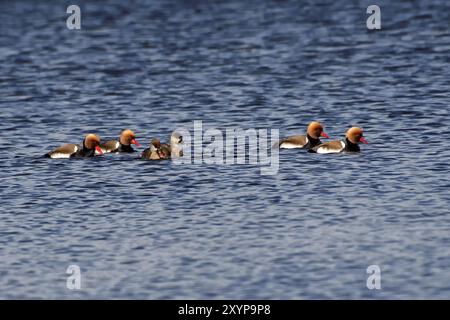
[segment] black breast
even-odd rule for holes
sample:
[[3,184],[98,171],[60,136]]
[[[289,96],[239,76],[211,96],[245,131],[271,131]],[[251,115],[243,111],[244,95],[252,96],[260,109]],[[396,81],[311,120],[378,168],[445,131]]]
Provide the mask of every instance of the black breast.
[[322,143],[320,139],[318,139],[312,138],[308,133],[307,135],[308,143],[302,148],[308,149],[308,151],[317,146],[321,144]]
[[73,157],[77,158],[81,157],[94,157],[95,155],[95,149],[92,149],[82,148],[75,153],[70,156]]
[[350,152],[358,152],[360,151],[360,147],[357,145],[359,144],[355,144],[349,141],[347,137],[346,139],[345,142],[346,148],[345,146],[345,151]]
[[135,151],[131,146],[132,145],[124,145],[120,144],[118,151],[121,152],[131,153]]

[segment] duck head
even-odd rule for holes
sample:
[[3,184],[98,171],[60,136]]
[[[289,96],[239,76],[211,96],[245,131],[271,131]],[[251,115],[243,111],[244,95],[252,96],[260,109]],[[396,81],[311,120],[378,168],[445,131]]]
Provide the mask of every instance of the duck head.
[[150,149],[152,152],[156,151],[161,147],[161,143],[159,139],[155,138],[151,140],[150,145]]
[[360,143],[368,144],[368,142],[364,139],[363,135],[363,131],[361,128],[357,127],[353,127],[346,131],[346,137],[350,142],[355,144]]
[[85,148],[90,150],[94,149],[101,154],[103,154],[103,152],[101,148],[99,147],[100,143],[100,138],[98,135],[92,134],[87,134],[83,142],[84,149]]
[[314,139],[319,139],[320,137],[329,138],[329,136],[324,132],[323,125],[319,122],[314,121],[309,124],[307,130],[307,134]]
[[131,144],[133,144],[137,146],[138,147],[140,147],[140,145],[138,141],[137,141],[135,137],[135,133],[131,130],[130,129],[126,129],[124,130],[123,130],[120,136],[120,143],[127,146]]

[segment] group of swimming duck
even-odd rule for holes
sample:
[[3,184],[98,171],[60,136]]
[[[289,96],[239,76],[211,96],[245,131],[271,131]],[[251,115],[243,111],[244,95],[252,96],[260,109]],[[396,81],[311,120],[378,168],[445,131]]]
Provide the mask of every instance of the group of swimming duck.
[[[46,154],[45,156],[51,158],[93,157],[97,155],[101,155],[107,153],[131,153],[135,152],[133,145],[137,147],[141,146],[137,140],[134,132],[129,129],[124,129],[120,135],[119,140],[109,140],[103,143],[101,141],[98,135],[90,133],[86,135],[81,146],[76,144],[66,144],[61,146]],[[141,158],[151,160],[159,160],[168,159],[172,157],[181,157],[183,153],[181,146],[182,140],[182,136],[175,132],[171,135],[169,143],[161,143],[159,139],[152,139],[148,148],[141,153]]]
[[348,129],[343,140],[335,140],[324,143],[323,144],[319,137],[330,138],[324,131],[323,125],[319,122],[314,121],[309,124],[305,135],[296,135],[285,138],[276,143],[273,147],[278,147],[281,149],[286,149],[299,148],[308,150],[309,152],[324,153],[356,152],[360,151],[359,143],[368,144],[368,143],[363,136],[363,130],[358,127],[352,127]]
[[[358,127],[353,127],[348,129],[343,140],[336,140],[323,143],[320,139],[321,137],[330,138],[324,131],[323,125],[319,122],[314,121],[309,124],[305,134],[292,136],[282,139],[274,145],[275,148],[286,149],[298,148],[307,150],[310,152],[323,153],[360,152],[359,143],[368,143],[363,136],[363,130]],[[137,140],[134,132],[129,129],[124,129],[120,135],[119,140],[109,140],[102,143],[99,136],[91,133],[87,134],[83,142],[82,146],[75,144],[65,144],[46,154],[45,157],[54,158],[91,157],[107,153],[130,153],[135,152],[132,145],[139,147],[141,146]],[[183,156],[182,143],[182,136],[175,132],[171,135],[169,143],[161,143],[159,139],[152,139],[148,148],[141,153],[141,158],[149,160],[163,160]]]

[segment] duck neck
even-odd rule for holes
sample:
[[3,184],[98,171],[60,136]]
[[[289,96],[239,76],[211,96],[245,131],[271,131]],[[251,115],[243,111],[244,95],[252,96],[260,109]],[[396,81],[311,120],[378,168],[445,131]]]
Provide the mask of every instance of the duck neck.
[[83,148],[79,154],[81,156],[86,157],[90,157],[95,155],[95,149],[90,149],[85,145],[85,141],[83,141]]
[[346,148],[345,146],[346,151],[352,151],[356,152],[361,150],[360,149],[358,145],[359,144],[356,144],[352,142],[346,137],[344,143],[345,141]]
[[321,144],[320,138],[315,138],[311,137],[308,133],[306,135],[308,139],[308,141],[310,145],[310,147],[313,147]]
[[121,143],[120,144],[119,150],[122,152],[134,152],[134,149],[130,146],[132,145],[125,145]]
[[86,146],[85,141],[84,139],[83,141],[83,150],[85,153],[94,152],[95,152],[94,149],[91,149]]

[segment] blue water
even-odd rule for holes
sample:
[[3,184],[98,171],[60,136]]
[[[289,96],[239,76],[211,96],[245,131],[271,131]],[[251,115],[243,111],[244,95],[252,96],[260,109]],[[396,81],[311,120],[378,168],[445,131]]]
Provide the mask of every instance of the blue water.
[[[0,1],[0,298],[81,298],[168,299],[225,298],[229,299],[450,298],[450,217],[449,170],[450,144],[450,2],[442,0],[404,1],[376,1],[382,11],[382,30],[369,32],[366,27],[366,8],[374,1],[107,1],[76,1],[82,10],[81,30],[66,29],[66,8],[75,1]],[[361,154],[333,155],[309,154],[300,150],[281,151],[278,175],[262,176],[258,165],[176,165],[169,161],[140,161],[129,155],[109,155],[93,159],[71,160],[47,160],[40,156],[63,143],[80,143],[86,133],[94,132],[103,137],[116,137],[123,128],[132,128],[145,146],[153,136],[165,139],[177,126],[190,126],[193,120],[202,120],[205,127],[278,128],[282,136],[303,132],[311,119],[325,122],[327,134],[339,139],[350,125],[363,126],[369,145],[363,145]],[[72,263],[81,267],[82,290],[66,289],[66,268]],[[369,290],[366,286],[368,265],[380,265],[382,290]]]

